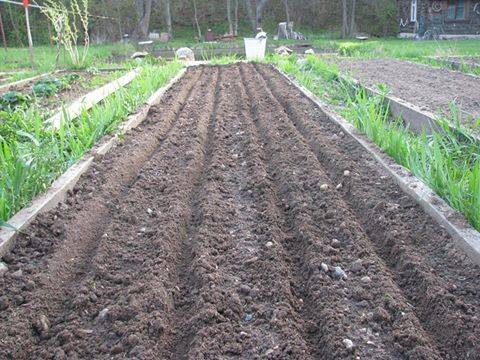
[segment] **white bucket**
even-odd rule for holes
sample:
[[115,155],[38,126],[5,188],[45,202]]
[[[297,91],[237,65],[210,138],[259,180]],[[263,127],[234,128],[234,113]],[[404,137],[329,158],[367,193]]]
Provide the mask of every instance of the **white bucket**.
[[263,59],[265,58],[266,46],[266,39],[244,38],[246,55],[247,60],[258,60]]

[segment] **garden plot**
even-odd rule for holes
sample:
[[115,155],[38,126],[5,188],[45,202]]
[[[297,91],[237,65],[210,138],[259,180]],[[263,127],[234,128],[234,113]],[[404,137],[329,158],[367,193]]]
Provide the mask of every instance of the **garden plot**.
[[417,206],[390,178],[384,175],[375,160],[309,101],[268,66],[242,64],[225,67],[202,67],[191,69],[166,95],[160,105],[153,108],[143,124],[87,172],[64,204],[38,218],[20,238],[12,253],[2,258],[9,270],[0,279],[0,357],[28,358],[33,352],[37,357],[124,358],[265,358],[332,359],[356,357],[370,359],[405,358],[474,358],[479,352],[480,270],[454,249],[451,237]]
[[451,56],[449,57],[434,57],[430,59],[441,63],[451,67],[456,70],[469,70],[477,73],[480,69],[480,57],[470,56]]
[[446,114],[447,118],[452,119],[451,106],[452,102],[456,104],[460,113],[463,124],[475,127],[477,121],[480,117],[480,78],[469,75],[440,68],[434,68],[414,63],[390,59],[378,59],[364,60],[339,58],[335,60],[341,70],[348,73],[366,85],[373,87],[379,84],[385,84],[392,95],[417,106],[421,109],[436,114]]
[[59,109],[61,107],[86,94],[96,88],[120,76],[120,72],[98,72],[76,71],[62,71],[49,74],[18,85],[9,86],[6,90],[0,92],[0,105],[3,110],[13,111],[18,108],[24,109],[34,105],[47,112]]

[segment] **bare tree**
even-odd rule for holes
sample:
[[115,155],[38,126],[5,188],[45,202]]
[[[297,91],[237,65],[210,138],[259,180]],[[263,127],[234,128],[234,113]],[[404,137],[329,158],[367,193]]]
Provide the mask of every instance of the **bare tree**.
[[252,0],[245,0],[246,11],[250,21],[252,29],[254,32],[256,29],[256,23],[255,16],[253,12],[253,7],[251,1]]
[[356,0],[352,0],[351,11],[351,17],[349,29],[349,37],[353,37],[354,35],[355,29],[355,25],[356,7]]
[[348,29],[348,11],[347,0],[342,0],[342,37],[345,38],[347,37]]
[[147,38],[149,30],[150,19],[152,6],[152,0],[135,0],[135,5],[138,17],[138,21],[136,30],[135,30],[134,34],[136,38],[143,39]]
[[164,0],[165,14],[165,18],[167,29],[168,34],[171,36],[173,31],[172,24],[171,11],[170,4],[170,0]]
[[290,25],[290,16],[289,9],[288,0],[284,0],[285,9],[287,25],[287,27],[289,23]]
[[198,34],[199,40],[202,38],[202,34],[198,19],[198,12],[196,0],[193,0],[194,12],[194,19]]
[[231,0],[226,0],[227,6],[227,16],[229,27],[229,34],[232,35],[233,35],[234,32],[232,19],[232,15],[231,13],[232,11],[231,6],[232,8]]
[[269,0],[258,0],[256,10],[256,28],[260,28],[262,26],[263,12],[264,9],[268,1]]
[[233,35],[237,36],[238,34],[238,16],[239,4],[238,0],[234,0],[234,33]]

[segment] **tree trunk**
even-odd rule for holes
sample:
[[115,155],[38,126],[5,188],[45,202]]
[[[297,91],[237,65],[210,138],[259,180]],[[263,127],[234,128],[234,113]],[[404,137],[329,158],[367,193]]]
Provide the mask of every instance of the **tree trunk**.
[[202,34],[200,26],[198,20],[197,5],[196,0],[193,0],[194,12],[194,18],[198,34],[199,40],[201,40],[202,36]]
[[269,0],[259,0],[257,4],[256,11],[256,29],[260,28],[262,27],[263,11],[268,1]]
[[229,25],[229,34],[232,35],[233,35],[234,31],[233,26],[231,10],[231,0],[226,0],[227,4],[227,17]]
[[286,17],[287,25],[288,28],[288,24],[289,25],[291,20],[290,19],[290,15],[289,11],[288,0],[284,0],[285,8]]
[[0,29],[2,37],[2,41],[5,49],[7,52],[8,46],[7,48],[7,43],[4,29],[2,16],[0,11]]
[[351,17],[349,31],[349,37],[353,38],[354,37],[355,27],[356,5],[356,0],[352,0],[351,11]]
[[145,39],[148,37],[149,27],[151,12],[152,4],[152,0],[135,0],[135,2],[138,18],[138,22],[137,27],[134,34],[137,39]]
[[347,0],[342,0],[342,38],[346,38],[347,37],[348,29],[348,13]]
[[24,46],[16,23],[13,16],[11,6],[12,5],[8,4],[8,8],[9,16],[12,27],[12,28],[14,31],[15,37],[19,46],[22,47]]
[[248,16],[251,24],[252,29],[255,33],[256,29],[256,22],[251,1],[252,0],[245,0],[245,3]]
[[239,4],[238,0],[234,0],[234,34],[232,35],[238,36],[238,16]]
[[118,17],[117,22],[120,39],[120,42],[123,38],[124,33],[123,35],[122,21],[119,1],[114,1],[116,7],[117,17]]
[[173,31],[171,15],[170,0],[164,0],[165,10],[165,16],[167,28],[167,31],[171,37],[173,32]]

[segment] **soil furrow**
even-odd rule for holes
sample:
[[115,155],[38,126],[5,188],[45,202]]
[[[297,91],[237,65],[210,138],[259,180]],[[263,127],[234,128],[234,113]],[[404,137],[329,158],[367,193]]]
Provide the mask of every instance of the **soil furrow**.
[[[72,301],[69,291],[84,274],[92,260],[93,254],[114,210],[114,200],[138,180],[138,171],[145,166],[145,161],[158,151],[158,147],[176,121],[176,115],[184,104],[201,73],[197,70],[188,75],[174,92],[180,91],[180,95],[175,98],[168,97],[157,109],[161,110],[164,105],[174,111],[166,114],[164,121],[148,127],[151,132],[147,139],[142,132],[135,131],[119,149],[117,154],[103,161],[106,168],[113,167],[114,173],[100,171],[101,166],[95,166],[75,190],[74,194],[67,200],[67,205],[60,205],[58,210],[41,217],[37,222],[39,226],[31,226],[35,229],[25,236],[20,237],[19,244],[28,244],[26,247],[18,245],[19,254],[15,251],[6,260],[19,256],[18,261],[8,263],[13,269],[17,268],[23,272],[22,277],[1,279],[3,283],[2,300],[11,305],[21,305],[22,312],[12,306],[13,311],[8,314],[4,311],[1,315],[6,315],[3,330],[7,330],[10,336],[3,337],[5,342],[21,342],[25,348],[43,338],[35,329],[40,316],[48,314],[51,322],[57,317],[56,313]],[[26,358],[26,353],[10,354],[17,358]],[[27,290],[21,299],[16,295],[21,289]],[[61,227],[56,224],[65,220]],[[139,140],[145,146],[139,147]]]
[[245,106],[248,102],[235,80],[239,78],[238,68],[234,66],[226,69],[220,90],[217,117],[214,121],[212,152],[201,189],[199,217],[194,223],[198,224],[191,241],[194,245],[190,271],[194,284],[184,298],[190,310],[183,318],[190,319],[182,326],[189,342],[182,342],[182,349],[188,349],[188,354],[183,351],[173,358],[195,358],[235,357],[242,356],[250,358],[277,357],[308,358],[308,352],[304,339],[303,325],[295,309],[301,306],[301,301],[293,296],[290,287],[288,267],[282,253],[281,239],[284,235],[276,224],[277,219],[271,217],[272,205],[265,193],[267,185],[264,171],[251,143],[251,129],[245,126],[244,116],[249,116]]
[[[311,314],[322,314],[315,321],[319,328],[317,334],[322,356],[347,356],[346,351],[342,351],[342,341],[353,340],[356,354],[377,358],[409,356],[426,356],[432,358],[439,358],[435,345],[422,329],[410,306],[392,280],[382,261],[376,256],[363,231],[336,192],[335,188],[321,168],[308,147],[296,133],[288,118],[252,66],[243,65],[249,96],[257,100],[254,109],[258,122],[259,132],[266,145],[271,174],[277,184],[279,191],[278,197],[288,206],[287,219],[296,236],[292,248],[298,255],[300,269],[306,276],[307,293],[315,298],[310,300],[316,311]],[[354,263],[359,263],[364,271],[352,272],[346,271]]]
[[479,270],[451,247],[451,239],[382,172],[373,160],[324,117],[323,113],[274,71],[265,65],[237,64],[224,67],[212,66],[189,69],[184,77],[149,114],[138,130],[129,132],[114,150],[98,161],[69,195],[66,202],[34,222],[25,234],[21,234],[14,252],[2,259],[9,268],[0,276],[0,358],[105,359],[137,358],[142,359],[474,359],[478,357]]
[[176,267],[177,279],[175,288],[178,289],[178,293],[174,300],[174,310],[171,323],[172,329],[171,333],[172,343],[166,349],[166,355],[172,359],[182,359],[187,358],[190,344],[194,336],[194,330],[190,327],[184,327],[184,321],[195,315],[192,311],[192,294],[194,298],[197,292],[198,285],[192,265],[196,260],[195,245],[197,238],[198,225],[201,221],[202,213],[201,209],[203,186],[212,158],[214,136],[213,132],[215,127],[219,100],[219,91],[223,78],[223,69],[219,69],[215,83],[214,98],[212,111],[208,112],[208,123],[204,127],[203,136],[205,139],[205,144],[200,161],[201,165],[198,170],[198,174],[194,182],[192,190],[189,196],[189,205],[190,209],[188,222],[186,225],[186,230],[181,240],[180,249],[180,260]]
[[[447,356],[471,359],[479,352],[480,327],[477,320],[478,316],[480,285],[477,281],[480,277],[480,268],[471,264],[465,256],[453,248],[453,240],[409,198],[401,193],[391,179],[385,176],[376,168],[373,160],[362,156],[362,151],[354,141],[339,135],[342,131],[337,128],[309,101],[283,80],[278,77],[272,69],[264,67],[257,67],[284,108],[296,128],[306,140],[333,183],[342,184],[341,194],[375,246],[376,251],[384,258],[395,276],[395,280],[415,307],[415,312],[426,328],[437,340],[442,351]],[[349,177],[343,176],[346,169],[353,175]]]

